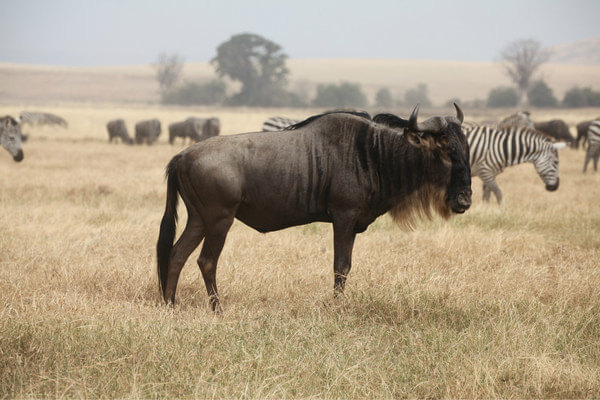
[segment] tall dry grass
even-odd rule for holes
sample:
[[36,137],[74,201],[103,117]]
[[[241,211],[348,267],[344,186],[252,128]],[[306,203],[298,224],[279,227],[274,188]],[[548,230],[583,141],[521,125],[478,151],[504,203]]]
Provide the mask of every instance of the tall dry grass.
[[[313,224],[262,235],[236,222],[230,232],[219,264],[218,279],[225,313],[217,318],[209,310],[204,285],[193,254],[182,273],[174,311],[165,307],[159,299],[155,269],[155,243],[164,205],[164,165],[182,146],[168,146],[164,133],[156,147],[108,144],[104,124],[111,118],[124,117],[131,129],[136,120],[157,115],[164,124],[192,114],[220,116],[225,133],[258,129],[264,116],[276,114],[275,110],[217,109],[170,109],[150,107],[67,106],[48,109],[69,119],[70,128],[31,130],[23,163],[15,164],[6,152],[0,152],[0,391],[5,398],[76,397],[143,398],[390,398],[394,397],[515,398],[596,398],[600,396],[600,173],[581,174],[584,152],[567,149],[561,152],[561,187],[554,193],[547,192],[531,164],[507,169],[497,180],[505,195],[505,205],[481,204],[481,181],[474,179],[474,206],[464,215],[420,224],[414,232],[402,232],[385,216],[357,238],[346,297],[333,300],[332,233],[328,224]],[[573,122],[595,116],[597,110],[558,115]],[[0,113],[13,113],[16,108],[4,107]]]

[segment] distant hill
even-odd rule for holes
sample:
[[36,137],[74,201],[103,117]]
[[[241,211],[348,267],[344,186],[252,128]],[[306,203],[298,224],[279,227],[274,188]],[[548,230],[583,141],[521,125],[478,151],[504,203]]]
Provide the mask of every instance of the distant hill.
[[[351,59],[290,59],[288,63],[290,71],[289,88],[309,99],[313,98],[318,85],[346,81],[360,84],[370,102],[374,101],[376,92],[383,87],[388,88],[396,99],[403,99],[405,92],[421,83],[427,84],[429,97],[434,105],[440,106],[452,99],[458,99],[463,102],[478,99],[485,100],[491,89],[500,86],[512,86],[510,81],[498,63],[433,60]],[[108,103],[157,104],[160,98],[154,70],[150,65],[92,67],[64,67],[0,63],[0,104],[32,106],[38,104],[56,104],[72,102],[81,103]],[[589,87],[600,90],[600,62],[594,65],[570,64],[553,62],[543,65],[539,72],[558,98],[562,98],[566,90],[574,86]],[[183,80],[204,82],[217,78],[214,69],[209,63],[187,63],[183,69]],[[234,91],[236,86],[228,81],[229,90]]]
[[600,65],[600,37],[597,37],[564,44],[550,48],[552,52],[550,62],[554,63],[575,64]]

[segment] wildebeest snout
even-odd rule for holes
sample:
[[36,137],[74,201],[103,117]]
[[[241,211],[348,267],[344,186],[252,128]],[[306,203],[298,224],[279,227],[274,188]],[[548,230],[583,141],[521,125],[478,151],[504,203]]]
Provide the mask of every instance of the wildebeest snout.
[[471,204],[471,198],[472,192],[470,188],[464,190],[460,192],[459,193],[457,197],[457,202],[458,206],[455,212],[462,213],[469,209]]

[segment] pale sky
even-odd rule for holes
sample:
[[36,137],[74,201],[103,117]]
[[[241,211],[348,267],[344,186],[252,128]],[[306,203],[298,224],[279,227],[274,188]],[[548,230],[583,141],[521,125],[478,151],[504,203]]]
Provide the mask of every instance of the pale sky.
[[515,40],[532,38],[548,47],[594,37],[600,37],[600,0],[455,0],[451,1],[419,0],[349,0],[339,1],[317,0],[199,0],[0,0],[0,62],[80,66],[146,64],[154,62],[160,52],[177,53],[187,62],[205,62],[214,57],[218,45],[237,33],[255,33],[281,45],[288,56],[293,59],[336,58],[426,59],[478,61],[495,61],[503,47]]

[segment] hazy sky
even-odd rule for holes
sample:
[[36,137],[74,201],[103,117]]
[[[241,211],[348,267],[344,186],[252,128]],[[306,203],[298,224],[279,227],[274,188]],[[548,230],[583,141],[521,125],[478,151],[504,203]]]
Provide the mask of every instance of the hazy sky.
[[511,41],[528,38],[536,39],[546,47],[600,36],[600,0],[455,0],[451,1],[419,0],[348,0],[340,1],[318,0],[217,0],[169,0],[0,0],[0,11],[3,17],[0,26],[0,62],[45,64],[74,66],[144,64],[154,62],[160,52],[178,53],[188,62],[208,61],[215,55],[217,46],[235,34],[245,32],[256,33],[281,45],[290,58],[371,58],[494,61],[503,47]]

